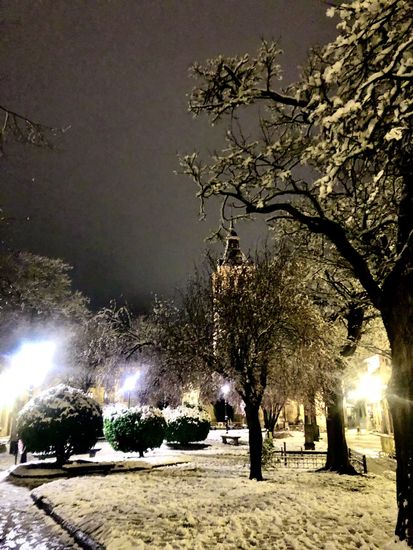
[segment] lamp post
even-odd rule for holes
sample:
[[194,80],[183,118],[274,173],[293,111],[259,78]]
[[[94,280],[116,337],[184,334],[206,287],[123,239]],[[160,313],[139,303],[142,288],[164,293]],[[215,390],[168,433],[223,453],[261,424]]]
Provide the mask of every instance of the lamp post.
[[224,397],[224,416],[226,431],[227,434],[228,432],[229,427],[228,423],[228,419],[227,400],[227,395],[230,389],[230,388],[229,384],[224,384],[221,389],[222,393]]

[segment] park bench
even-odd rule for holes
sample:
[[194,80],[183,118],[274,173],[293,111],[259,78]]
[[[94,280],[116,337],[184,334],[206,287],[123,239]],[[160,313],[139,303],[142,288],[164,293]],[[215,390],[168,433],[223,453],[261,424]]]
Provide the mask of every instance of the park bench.
[[234,443],[234,445],[238,446],[239,442],[240,436],[237,436],[225,434],[226,435],[221,435],[222,440],[224,444],[227,444],[228,440],[233,441]]
[[89,457],[95,457],[97,452],[98,452],[102,449],[100,448],[94,448],[89,450]]

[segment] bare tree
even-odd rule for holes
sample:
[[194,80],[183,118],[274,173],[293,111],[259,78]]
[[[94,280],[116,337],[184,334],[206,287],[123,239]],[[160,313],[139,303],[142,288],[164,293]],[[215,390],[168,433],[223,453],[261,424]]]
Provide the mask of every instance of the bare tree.
[[109,388],[114,388],[119,381],[122,373],[127,367],[129,363],[135,361],[134,354],[145,347],[146,343],[142,342],[142,333],[140,319],[133,316],[127,304],[119,305],[113,299],[109,305],[92,314],[92,312],[73,328],[73,335],[68,345],[68,378],[72,384],[86,391],[97,384]]
[[[195,371],[218,375],[224,379],[231,380],[245,406],[250,442],[250,479],[262,480],[261,462],[262,440],[259,411],[267,384],[278,359],[293,354],[302,371],[320,366],[319,379],[330,363],[334,353],[328,330],[318,311],[311,303],[305,293],[305,278],[302,266],[291,257],[283,248],[275,258],[265,254],[257,258],[254,264],[244,263],[229,269],[205,276],[197,274],[183,293],[181,304],[170,314],[171,326],[165,332],[165,351],[175,358],[175,364],[182,367],[182,373]],[[283,374],[288,377],[291,371]]]

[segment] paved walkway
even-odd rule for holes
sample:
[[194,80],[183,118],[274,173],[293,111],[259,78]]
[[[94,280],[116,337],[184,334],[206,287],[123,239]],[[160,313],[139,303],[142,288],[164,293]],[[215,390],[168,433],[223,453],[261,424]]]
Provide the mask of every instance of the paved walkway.
[[73,543],[70,537],[48,517],[35,506],[30,496],[27,488],[15,486],[3,480],[0,484],[0,548],[6,550],[10,549],[21,550],[58,550],[75,549],[80,548]]
[[17,486],[6,481],[7,474],[5,470],[14,464],[14,457],[6,453],[1,453],[0,459],[0,549],[5,550],[69,550],[81,548],[74,543],[67,533],[35,506],[30,496],[28,487]]

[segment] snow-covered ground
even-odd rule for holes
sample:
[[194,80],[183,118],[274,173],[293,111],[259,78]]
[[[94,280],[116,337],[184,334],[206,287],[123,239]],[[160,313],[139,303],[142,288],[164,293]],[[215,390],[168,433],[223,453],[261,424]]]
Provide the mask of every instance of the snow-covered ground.
[[[208,447],[190,451],[172,451],[166,447],[148,454],[145,460],[157,460],[163,453],[185,455],[191,461],[187,464],[138,472],[76,478],[54,481],[37,488],[32,493],[51,504],[56,514],[91,537],[108,550],[149,549],[253,549],[318,550],[383,549],[392,538],[396,515],[394,472],[384,470],[382,475],[352,477],[279,468],[265,472],[266,482],[248,481],[248,465],[246,433],[240,431],[242,446],[223,445],[220,436],[223,431],[213,431],[207,441]],[[295,434],[285,439],[289,449],[302,446],[302,434]],[[102,461],[110,451],[106,448],[101,451]],[[322,449],[323,441],[316,448]]]

